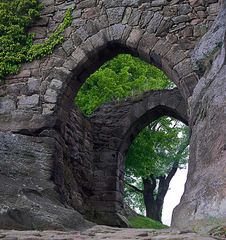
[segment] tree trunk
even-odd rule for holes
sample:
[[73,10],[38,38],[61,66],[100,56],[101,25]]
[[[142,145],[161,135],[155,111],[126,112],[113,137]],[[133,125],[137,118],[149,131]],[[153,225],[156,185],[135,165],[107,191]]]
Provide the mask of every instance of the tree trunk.
[[[171,171],[169,172],[167,176],[161,176],[157,178],[153,176],[149,176],[149,178],[142,178],[143,184],[143,190],[137,188],[137,187],[127,183],[126,184],[136,192],[143,194],[143,197],[146,210],[146,217],[148,217],[154,220],[161,222],[163,203],[164,203],[164,199],[169,187],[169,184],[171,180],[175,174],[178,168],[178,164],[179,163],[175,162],[172,167]],[[156,194],[155,191],[157,184],[156,179],[160,180],[159,181],[157,192]]]
[[161,219],[162,205],[159,201],[155,199],[154,195],[154,191],[156,187],[156,179],[155,179],[152,177],[148,178],[150,179],[143,179],[142,178],[144,187],[143,194],[144,202],[146,210],[146,216],[154,220],[161,222]]
[[152,219],[157,221],[162,222],[161,217],[162,219],[162,212],[164,201],[164,199],[169,187],[169,184],[171,180],[175,174],[178,168],[178,163],[175,163],[172,168],[168,175],[166,177],[164,176],[159,177],[159,183],[156,196],[155,197],[156,180],[153,176],[149,176],[151,177],[147,179],[142,178],[144,187],[143,194],[144,202],[146,210],[146,216]]

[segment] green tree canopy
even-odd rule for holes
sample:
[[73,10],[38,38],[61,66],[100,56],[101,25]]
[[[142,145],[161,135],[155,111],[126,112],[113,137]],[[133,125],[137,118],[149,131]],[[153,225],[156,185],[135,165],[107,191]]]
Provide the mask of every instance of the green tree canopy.
[[[188,129],[185,125],[178,121],[169,117],[161,117],[160,119],[156,120],[143,129],[134,140],[130,147],[126,157],[126,163],[127,175],[131,175],[137,177],[143,177],[145,178],[151,175],[158,177],[163,175],[169,172],[173,166],[174,162],[178,162],[181,166],[187,163],[187,159],[188,153],[186,148],[188,144]],[[183,148],[182,152],[179,150]]]
[[[134,209],[139,209],[140,212],[144,214],[145,210],[144,197],[143,195],[144,191],[143,179],[149,179],[150,177],[157,182],[156,186],[153,191],[153,200],[157,201],[158,195],[162,192],[159,188],[160,178],[163,183],[163,180],[174,176],[177,168],[185,168],[188,158],[188,149],[189,140],[188,127],[176,120],[168,117],[163,117],[148,125],[147,127],[142,130],[134,140],[131,145],[126,156],[126,164],[125,183],[126,181],[124,196],[125,201]],[[165,185],[169,184],[165,180]]]
[[161,70],[134,57],[129,54],[119,54],[118,56],[111,60],[107,62],[100,68],[88,78],[79,91],[75,100],[75,102],[86,115],[90,115],[97,107],[104,103],[109,102],[113,100],[117,100],[121,99],[141,93],[147,90],[163,89],[172,87],[173,85],[167,77]]

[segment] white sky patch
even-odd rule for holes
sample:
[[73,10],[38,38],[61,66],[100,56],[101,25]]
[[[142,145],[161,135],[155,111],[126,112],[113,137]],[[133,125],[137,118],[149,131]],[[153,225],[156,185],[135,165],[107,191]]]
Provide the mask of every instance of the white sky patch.
[[172,214],[173,209],[179,204],[180,200],[181,197],[184,191],[184,187],[187,177],[188,166],[186,169],[178,169],[175,175],[172,180],[171,180],[169,189],[165,197],[164,201],[162,217],[162,222],[167,225],[170,226]]

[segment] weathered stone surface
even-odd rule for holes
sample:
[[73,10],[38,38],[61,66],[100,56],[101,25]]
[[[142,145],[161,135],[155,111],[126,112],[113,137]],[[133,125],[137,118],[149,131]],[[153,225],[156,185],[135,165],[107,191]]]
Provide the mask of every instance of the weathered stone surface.
[[[216,22],[197,47],[194,53],[195,64],[204,64],[209,61],[210,55],[213,62],[211,68],[201,65],[206,71],[205,75],[198,81],[193,94],[190,100],[190,126],[192,130],[190,149],[190,160],[188,176],[186,187],[186,191],[183,196],[181,202],[174,211],[173,220],[173,225],[182,228],[188,228],[189,224],[191,228],[197,230],[203,229],[208,230],[215,225],[220,225],[225,223],[226,209],[226,195],[225,191],[226,187],[225,165],[226,155],[225,149],[226,135],[225,129],[226,121],[225,114],[226,104],[226,85],[225,44],[226,22],[224,13],[226,8],[220,14]],[[217,46],[217,42],[222,44]],[[204,57],[204,53],[208,54]]]
[[92,240],[90,239],[98,240],[102,240],[106,239],[113,240],[123,239],[132,240],[136,239],[145,240],[151,240],[149,239],[158,240],[195,240],[208,240],[215,239],[207,236],[201,236],[191,232],[190,233],[168,230],[137,229],[133,229],[113,228],[105,226],[95,226],[87,230],[82,232],[78,231],[69,232],[71,231],[64,232],[62,231],[41,231],[43,232],[37,231],[5,231],[1,230],[0,235],[2,239],[16,239],[21,240],[38,239],[42,240],[51,239],[55,240],[59,239],[82,240]]
[[151,50],[155,45],[158,40],[158,38],[153,34],[146,34],[148,33],[144,34],[139,42],[138,49],[139,54],[142,58],[143,59],[147,61],[150,61],[150,52]]
[[62,44],[62,46],[67,55],[70,56],[74,49],[73,45],[73,41],[74,40],[70,39],[66,41]]
[[122,22],[122,24],[124,24],[128,23],[128,21],[132,12],[132,8],[131,7],[127,7],[129,8],[126,8],[124,16]]
[[0,133],[0,153],[1,157],[0,166],[0,177],[1,181],[0,190],[4,195],[1,194],[0,199],[0,228],[15,229],[76,229],[91,226],[91,224],[83,220],[81,215],[71,208],[65,208],[62,204],[60,200],[61,197],[55,189],[55,185],[52,180],[53,175],[52,170],[54,165],[55,157],[60,153],[60,149],[58,148],[54,138],[44,137],[36,137],[14,134]]
[[25,109],[34,108],[38,106],[39,102],[39,95],[37,94],[35,94],[31,96],[22,96],[18,97],[18,108],[21,109]]
[[186,15],[181,15],[176,17],[175,17],[172,19],[174,23],[179,24],[177,23],[182,23],[186,22],[190,20],[190,17]]
[[[212,63],[214,69],[209,75],[211,80],[215,78],[223,59],[214,60],[221,48],[224,24],[225,9],[219,16],[218,21],[193,52],[195,45],[213,22],[218,11],[219,3],[226,5],[224,1],[208,0],[175,0],[171,1],[159,0],[151,1],[123,0],[109,1],[83,0],[85,1],[43,0],[44,6],[40,20],[29,30],[37,32],[38,43],[46,39],[62,21],[66,10],[71,7],[74,9],[72,13],[73,21],[70,27],[64,33],[65,41],[54,50],[53,54],[42,59],[22,65],[22,70],[18,75],[10,76],[0,87],[0,130],[7,134],[16,133],[18,142],[13,141],[13,135],[9,136],[9,143],[0,145],[0,149],[11,144],[8,153],[12,158],[11,164],[7,166],[7,173],[13,172],[17,166],[17,172],[25,174],[24,181],[30,178],[39,187],[39,171],[29,172],[24,173],[24,165],[34,157],[34,167],[39,168],[35,161],[41,161],[40,156],[48,162],[53,161],[55,166],[49,167],[52,175],[42,184],[51,183],[51,194],[36,189],[32,193],[23,186],[27,192],[16,202],[17,191],[16,187],[20,188],[22,179],[18,175],[18,185],[11,181],[8,188],[16,190],[11,195],[12,202],[2,220],[19,228],[32,228],[31,221],[44,228],[40,222],[44,218],[47,225],[63,228],[75,228],[81,219],[74,211],[78,211],[88,218],[112,225],[127,224],[119,214],[123,207],[122,195],[123,183],[123,171],[118,171],[124,167],[123,156],[118,153],[128,148],[130,141],[141,127],[150,122],[157,113],[173,116],[187,122],[186,107],[188,101],[191,105],[190,109],[207,109],[205,99],[196,91],[197,100],[190,98],[197,83],[203,84],[196,75],[202,76]],[[177,90],[173,90],[174,96],[169,92],[162,92],[163,100],[158,92],[144,94],[141,98],[131,99],[118,105],[122,111],[116,111],[118,104],[110,104],[100,108],[101,115],[87,120],[73,104],[74,97],[86,78],[107,60],[125,51],[138,55],[143,59],[163,69],[176,85],[182,95]],[[198,157],[191,158],[191,166],[195,166],[197,161],[197,178],[204,184],[203,191],[208,192],[209,180],[199,174],[199,169],[204,168],[204,172],[209,176],[205,166],[213,169],[211,164],[202,162],[206,155],[200,150]],[[199,198],[192,198],[194,202],[185,209],[204,204],[210,197],[204,194]],[[223,197],[219,194],[224,192],[220,187],[216,187],[216,204],[223,213]],[[190,124],[193,139],[198,139],[200,126]],[[204,211],[203,207],[197,208],[200,216],[205,220],[207,210],[213,211],[209,204]],[[196,180],[191,175],[189,182],[193,188],[191,192],[196,193]],[[215,162],[214,154],[220,159],[218,152],[212,149],[208,153]],[[179,208],[178,217],[174,222],[183,222],[180,218],[184,208]],[[209,95],[221,104],[222,95]],[[23,164],[15,165],[17,152],[21,153],[18,158]],[[206,130],[215,117],[211,115],[206,124]],[[223,108],[218,110],[218,121],[223,115]],[[133,135],[128,130],[128,126],[136,125],[135,120],[138,128],[131,128]],[[192,144],[191,156],[198,152]],[[200,129],[202,137],[200,141],[205,143],[204,134]],[[192,51],[195,64],[195,69],[191,62]],[[196,110],[192,110],[190,116],[194,118]],[[53,211],[55,205],[59,206],[59,211]],[[0,154],[6,159],[6,150]],[[0,197],[7,198],[3,190]],[[201,117],[207,111],[200,110]],[[3,179],[0,188],[5,188]],[[97,219],[97,214],[102,215],[102,219]],[[224,166],[223,160],[218,161]],[[207,61],[205,55],[210,56]],[[39,142],[34,144],[35,139]]]
[[178,10],[178,14],[181,15],[185,15],[191,12],[192,12],[192,7],[188,4],[181,4],[180,6],[179,4]]
[[134,9],[131,14],[128,22],[129,25],[134,26],[138,25],[142,12],[142,11],[135,9]]
[[160,6],[167,5],[167,0],[155,0],[151,2],[151,6],[153,7],[157,7]]
[[56,103],[57,99],[57,94],[56,90],[51,89],[47,89],[46,94],[44,96],[44,100],[49,103]]
[[50,84],[50,88],[54,90],[60,90],[62,87],[62,83],[63,85],[62,81],[55,79],[53,79]]
[[39,90],[40,84],[40,80],[35,78],[29,78],[28,81],[28,91],[30,94],[37,93]]
[[78,5],[77,3],[77,8],[80,9],[81,7],[81,9],[94,7],[96,4],[96,0],[83,0],[85,1],[81,1]]
[[2,97],[4,98],[0,98],[0,113],[3,113],[12,111],[16,109],[16,104],[14,100],[10,98],[6,97]]
[[150,21],[147,27],[147,31],[150,33],[155,33],[157,31],[158,27],[160,24],[163,18],[163,16],[157,12],[157,14],[156,12]]
[[122,36],[125,28],[125,26],[121,24],[116,24],[112,26],[109,28],[108,34],[109,32],[109,37],[112,39],[117,39],[117,40],[121,39]]
[[225,18],[226,10],[224,7],[220,12],[216,20],[210,30],[206,33],[202,39],[197,45],[193,53],[192,59],[198,71],[202,74],[211,66],[212,62],[216,55],[220,50],[222,46],[225,33],[226,23]]
[[131,49],[135,48],[136,49],[140,39],[141,39],[143,32],[139,30],[135,29],[133,31],[132,30],[128,39],[127,38],[127,43],[128,47],[133,48]]
[[107,9],[107,12],[108,20],[110,24],[114,24],[118,23],[122,21],[123,15],[125,8],[123,7],[117,7],[115,8],[114,8],[110,9],[112,8]]

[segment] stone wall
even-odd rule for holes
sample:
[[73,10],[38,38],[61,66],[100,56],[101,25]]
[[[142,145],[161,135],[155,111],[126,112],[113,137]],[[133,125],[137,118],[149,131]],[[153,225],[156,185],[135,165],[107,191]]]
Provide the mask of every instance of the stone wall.
[[[89,74],[94,71],[107,59],[123,51],[130,52],[149,62],[153,63],[162,68],[175,83],[185,97],[190,96],[198,78],[196,74],[191,67],[190,55],[196,43],[211,25],[218,11],[219,5],[217,0],[205,1],[158,1],[109,1],[65,1],[42,0],[45,6],[41,18],[31,30],[35,32],[37,41],[43,41],[56,27],[62,20],[67,8],[74,8],[72,25],[65,32],[66,41],[54,51],[52,55],[43,59],[34,61],[23,65],[21,71],[18,75],[9,77],[0,89],[0,96],[4,97],[1,101],[8,113],[3,115],[1,121],[4,125],[3,129],[12,129],[23,128],[23,123],[26,127],[32,118],[33,125],[28,127],[36,129],[49,124],[55,125],[52,118],[53,113],[57,112],[64,102],[71,102],[79,88]],[[15,126],[19,116],[22,126]]]
[[64,198],[64,202],[66,202],[71,206],[78,211],[83,214],[88,214],[90,207],[88,203],[88,198],[93,195],[93,139],[91,125],[90,123],[77,108],[72,108],[68,115],[64,119],[63,123],[60,123],[56,128],[63,140],[62,146],[64,149],[64,162],[60,163],[61,167],[60,169],[58,162],[55,167],[62,171],[60,179],[58,169],[56,172],[54,181],[58,186]]
[[[207,88],[202,88],[204,79],[215,79],[214,83],[218,84],[218,78],[223,79],[223,75],[214,75],[211,70],[208,76],[204,74],[211,65],[221,48],[225,31],[224,25],[219,28],[213,25],[221,1],[213,0],[176,0],[172,1],[160,0],[149,1],[125,0],[110,1],[86,0],[79,1],[51,0],[43,0],[44,8],[40,19],[30,30],[36,33],[36,42],[41,42],[50,35],[61,21],[67,8],[73,8],[73,23],[65,32],[65,41],[51,55],[39,60],[23,64],[21,71],[18,75],[8,77],[0,87],[0,141],[1,177],[0,226],[6,228],[60,228],[76,228],[80,226],[90,226],[78,212],[90,219],[103,223],[118,225],[125,225],[125,219],[119,214],[122,208],[123,170],[123,156],[131,141],[140,129],[158,116],[167,115],[176,117],[186,122],[186,103],[189,102],[189,121],[192,132],[191,154],[188,181],[182,202],[175,212],[174,219],[174,226],[182,227],[187,224],[182,221],[185,211],[189,224],[196,218],[206,219],[206,212],[212,209],[212,205],[205,205],[205,211],[201,210],[203,205],[209,199],[207,179],[216,177],[214,167],[218,166],[217,159],[224,166],[219,147],[208,152],[205,143],[214,146],[213,142],[223,142],[224,132],[216,132],[217,126],[221,126],[218,121],[223,118],[223,87],[206,84]],[[123,52],[130,53],[161,68],[179,88],[172,92],[145,93],[140,99],[106,105],[98,110],[91,119],[85,118],[73,104],[75,95],[88,76],[107,60]],[[218,181],[216,199],[211,198],[211,203],[223,204],[224,197],[219,196],[225,183]],[[215,36],[215,41],[209,37],[203,37],[204,45],[196,44],[212,25],[214,30],[209,33]],[[204,95],[217,100],[221,106],[204,105]],[[202,125],[216,136],[211,138],[200,130]],[[194,204],[198,209],[189,215],[186,209],[193,209]],[[211,156],[209,163],[204,162],[206,152]],[[213,67],[220,65],[223,57],[219,57]],[[205,124],[200,120],[193,120],[199,115],[206,120]],[[224,19],[220,19],[214,24],[224,24]],[[207,175],[201,177],[201,168]],[[218,116],[215,123],[213,112]],[[222,171],[217,176],[225,176]],[[219,96],[215,94],[214,90],[219,91]],[[209,164],[215,158],[214,165]],[[194,95],[192,93],[198,82]],[[190,203],[188,197],[194,200]],[[211,216],[217,216],[216,211]],[[206,89],[212,89],[209,93]],[[224,208],[220,211],[224,214]],[[200,184],[196,183],[199,178]]]
[[[72,224],[76,224],[74,228],[81,227],[82,223],[86,227],[91,225],[81,220],[81,225],[77,223],[81,217],[75,210],[82,214],[87,218],[96,222],[119,226],[127,226],[126,220],[121,215],[123,207],[123,188],[124,166],[123,157],[129,145],[138,132],[150,122],[163,115],[173,116],[187,123],[186,103],[178,90],[155,91],[145,92],[143,95],[128,99],[122,102],[115,102],[104,105],[95,112],[90,119],[86,119],[77,108],[70,108],[70,113],[61,115],[54,128],[41,129],[40,132],[30,132],[23,129],[18,133],[2,133],[1,138],[2,147],[0,152],[2,160],[1,173],[4,177],[2,188],[9,184],[11,192],[2,195],[1,203],[3,228],[10,228],[10,226],[21,229],[40,228],[38,229],[57,228],[61,229],[70,228]],[[62,208],[61,212],[66,218],[56,220],[60,206]],[[66,219],[70,219],[71,215],[76,218],[70,225]],[[11,188],[13,174],[13,181],[19,183]],[[14,171],[14,167],[9,166],[14,163],[18,171]],[[32,211],[34,206],[42,211]],[[47,199],[49,204],[46,206],[42,206]],[[16,143],[19,147],[12,151]],[[11,203],[7,202],[10,194]],[[11,212],[17,212],[16,217]],[[45,219],[48,211],[49,218]],[[22,177],[26,171],[26,178]],[[21,221],[19,215],[24,216]],[[43,178],[40,172],[44,172]],[[30,219],[30,225],[26,219]],[[66,210],[69,206],[70,212]]]

